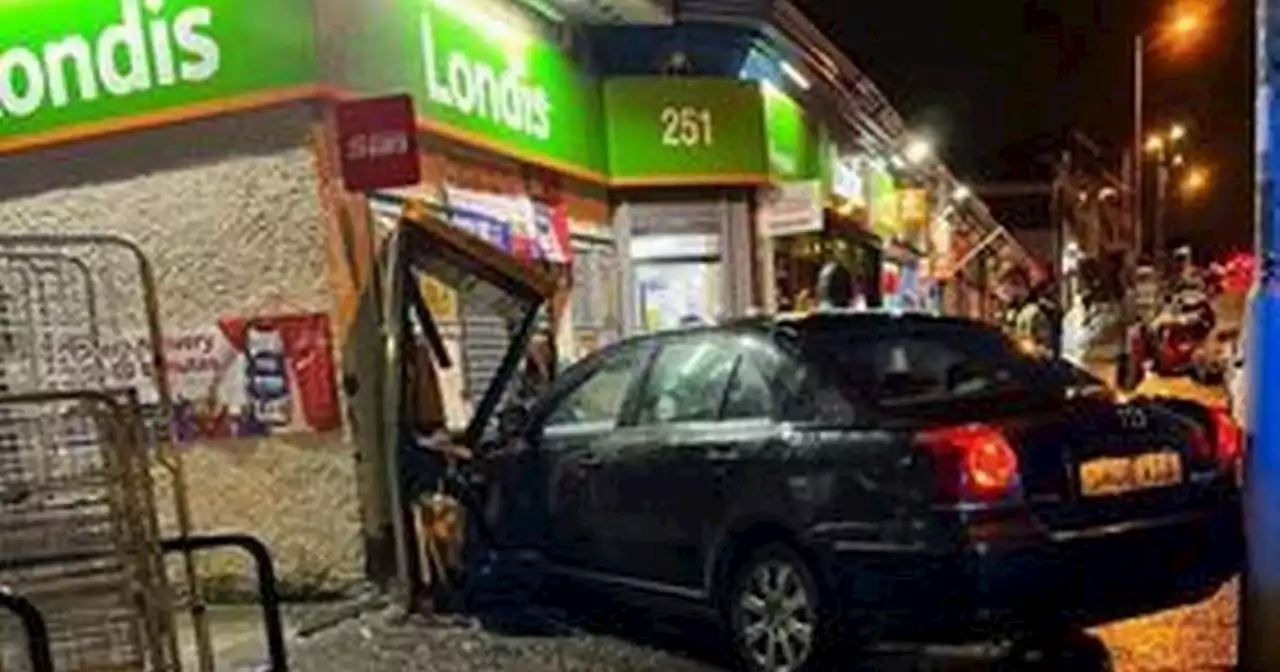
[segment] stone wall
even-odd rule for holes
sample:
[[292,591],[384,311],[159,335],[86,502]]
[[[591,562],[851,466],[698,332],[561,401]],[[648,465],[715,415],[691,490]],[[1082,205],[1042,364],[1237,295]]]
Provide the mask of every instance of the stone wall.
[[[272,111],[219,118],[0,158],[0,232],[111,233],[129,237],[143,248],[155,266],[164,328],[172,332],[211,325],[219,316],[290,312],[330,312],[333,304],[327,283],[325,229],[311,144],[316,114],[309,105],[299,105]],[[342,435],[329,435],[193,446],[185,451],[191,502],[197,530],[255,533],[273,548],[285,582],[295,592],[335,589],[360,578],[362,565],[353,447]],[[166,480],[160,483],[163,520],[173,523]],[[213,562],[205,568],[217,574],[242,571],[239,563]]]

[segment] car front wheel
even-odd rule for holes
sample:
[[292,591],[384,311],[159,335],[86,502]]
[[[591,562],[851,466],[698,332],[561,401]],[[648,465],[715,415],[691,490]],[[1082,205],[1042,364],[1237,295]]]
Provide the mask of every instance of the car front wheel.
[[736,574],[727,598],[727,620],[739,659],[750,672],[799,672],[815,668],[825,645],[825,634],[829,631],[824,618],[818,585],[806,562],[787,546],[772,544],[752,554]]

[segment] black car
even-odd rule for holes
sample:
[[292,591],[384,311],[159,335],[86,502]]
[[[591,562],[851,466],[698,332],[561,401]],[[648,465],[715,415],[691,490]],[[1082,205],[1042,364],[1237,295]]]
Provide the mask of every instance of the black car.
[[929,317],[834,313],[794,319],[762,319],[636,338],[609,347],[569,369],[516,424],[513,478],[504,481],[498,527],[506,544],[536,548],[554,574],[631,599],[663,598],[724,622],[749,670],[808,670],[835,639],[950,642],[1015,639],[1074,629],[1196,601],[1214,592],[1236,572],[1242,556],[1240,497],[1235,478],[1240,434],[1221,413],[1191,418],[1156,401],[1118,402],[1098,380],[1066,363],[1028,354],[999,331],[972,321]]

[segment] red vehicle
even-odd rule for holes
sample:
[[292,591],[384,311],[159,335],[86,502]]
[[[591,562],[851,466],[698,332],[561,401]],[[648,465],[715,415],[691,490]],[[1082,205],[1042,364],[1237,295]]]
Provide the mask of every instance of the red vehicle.
[[1216,325],[1216,315],[1207,295],[1199,291],[1188,291],[1178,294],[1150,324],[1140,325],[1129,331],[1130,349],[1135,365],[1142,366],[1149,364],[1151,369],[1158,374],[1166,376],[1186,375],[1194,372],[1200,350]]

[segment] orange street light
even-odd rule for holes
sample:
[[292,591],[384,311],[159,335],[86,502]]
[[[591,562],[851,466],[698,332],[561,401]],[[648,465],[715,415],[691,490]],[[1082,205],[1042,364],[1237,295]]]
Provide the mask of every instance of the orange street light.
[[1188,37],[1199,31],[1202,26],[1203,22],[1199,15],[1190,13],[1183,13],[1175,18],[1170,25],[1173,33],[1181,37]]
[[1156,134],[1152,134],[1147,137],[1144,148],[1147,153],[1153,154],[1157,154],[1163,151],[1165,144],[1164,138]]
[[1194,196],[1202,192],[1207,188],[1209,181],[1209,176],[1208,171],[1203,168],[1194,168],[1189,170],[1184,179],[1182,185],[1183,193],[1187,196]]

